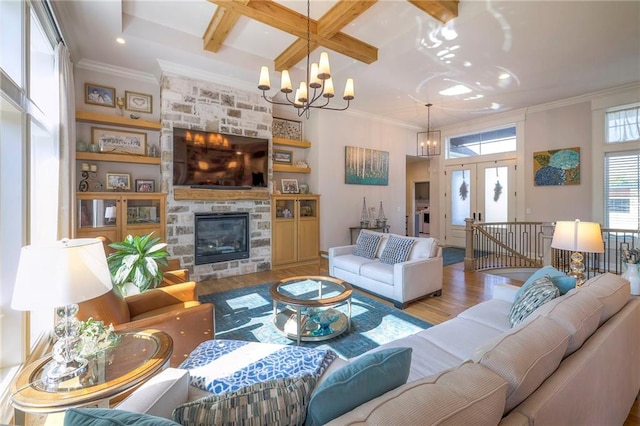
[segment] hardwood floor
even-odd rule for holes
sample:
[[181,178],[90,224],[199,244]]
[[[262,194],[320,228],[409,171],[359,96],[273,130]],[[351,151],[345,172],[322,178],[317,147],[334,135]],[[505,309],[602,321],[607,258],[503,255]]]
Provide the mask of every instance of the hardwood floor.
[[[519,281],[499,276],[478,272],[464,273],[462,262],[444,267],[443,276],[443,291],[440,297],[423,299],[409,305],[404,311],[433,324],[444,322],[470,307],[480,302],[491,298],[493,287],[498,284],[509,284],[520,285]],[[322,264],[278,270],[201,282],[198,286],[198,294],[205,294],[264,283],[294,276],[309,275],[327,275],[327,264]],[[640,426],[640,405],[637,398],[624,425],[629,426]],[[389,302],[376,298],[383,303],[391,305]]]

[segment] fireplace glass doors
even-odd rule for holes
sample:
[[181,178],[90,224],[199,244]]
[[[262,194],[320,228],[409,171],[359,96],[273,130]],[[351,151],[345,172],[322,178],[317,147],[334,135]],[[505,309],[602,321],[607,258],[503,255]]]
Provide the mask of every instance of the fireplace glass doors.
[[196,213],[195,218],[195,265],[249,258],[249,213]]

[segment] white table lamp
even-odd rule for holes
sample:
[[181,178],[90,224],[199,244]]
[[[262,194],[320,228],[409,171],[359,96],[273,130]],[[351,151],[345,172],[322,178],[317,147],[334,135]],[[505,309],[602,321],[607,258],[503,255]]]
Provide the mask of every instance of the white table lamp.
[[59,319],[55,327],[55,334],[59,337],[53,348],[52,360],[45,368],[42,378],[50,382],[58,382],[81,374],[86,370],[87,361],[77,356],[76,345],[79,339],[80,322],[75,316],[78,311],[77,303],[94,298],[106,293],[112,289],[111,279],[102,242],[97,239],[84,239],[64,240],[22,247],[11,306],[14,310],[36,310],[55,308]]
[[558,249],[572,251],[571,258],[571,269],[568,275],[576,277],[576,286],[580,286],[585,280],[583,257],[581,252],[594,253],[600,253],[604,252],[604,246],[601,229],[599,224],[594,222],[582,222],[577,219],[574,221],[557,221],[555,227],[551,247]]

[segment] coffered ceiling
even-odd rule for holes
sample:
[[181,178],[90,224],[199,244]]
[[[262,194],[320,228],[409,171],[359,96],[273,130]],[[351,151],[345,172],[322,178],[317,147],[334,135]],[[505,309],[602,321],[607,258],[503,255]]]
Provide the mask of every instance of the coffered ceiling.
[[[341,88],[348,77],[354,78],[356,95],[350,109],[378,115],[422,128],[426,128],[426,102],[432,103],[431,128],[456,122],[554,101],[640,81],[640,1],[500,1],[480,0],[444,1],[404,0],[310,0],[311,58],[316,62],[321,51],[328,51],[335,88]],[[307,1],[225,0],[96,0],[86,1],[52,0],[75,64],[103,64],[158,76],[162,67],[169,63],[201,71],[256,92],[260,65],[269,65],[274,82],[279,69],[290,69],[294,83],[305,78]],[[115,37],[124,37],[126,44],[118,45]],[[276,86],[269,94],[278,94]]]

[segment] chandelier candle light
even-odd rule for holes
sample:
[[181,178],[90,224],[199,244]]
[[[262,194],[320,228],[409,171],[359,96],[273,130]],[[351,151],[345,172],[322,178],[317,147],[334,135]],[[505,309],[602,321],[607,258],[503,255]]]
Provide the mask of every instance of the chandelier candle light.
[[[306,81],[301,81],[292,100],[289,95],[293,90],[289,71],[284,69],[281,73],[281,86],[280,91],[285,94],[286,102],[273,101],[267,98],[266,93],[271,87],[268,66],[261,66],[258,89],[262,90],[264,99],[271,104],[293,106],[297,109],[298,116],[305,114],[308,119],[311,108],[324,109],[338,111],[346,110],[350,106],[350,101],[355,98],[354,83],[352,78],[347,79],[344,91],[343,98],[347,103],[345,107],[337,108],[328,106],[331,100],[335,96],[328,55],[325,51],[321,53],[319,63],[310,63],[310,0],[307,0],[307,36]],[[316,104],[321,98],[325,98],[324,103]]]
[[441,137],[441,130],[430,130],[430,109],[433,104],[429,103],[425,105],[428,109],[427,130],[426,132],[417,132],[417,156],[424,157],[430,157],[440,155]]

